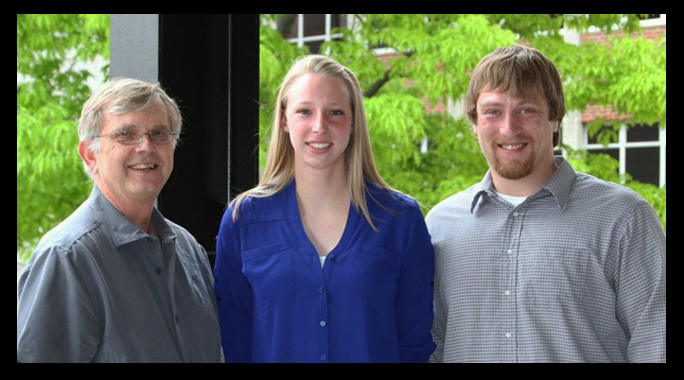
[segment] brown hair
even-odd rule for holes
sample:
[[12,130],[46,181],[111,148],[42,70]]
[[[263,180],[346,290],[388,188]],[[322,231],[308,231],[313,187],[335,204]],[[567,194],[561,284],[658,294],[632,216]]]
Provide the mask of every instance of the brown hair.
[[[536,49],[518,45],[514,45],[510,47],[500,48],[483,58],[478,64],[473,72],[464,104],[464,111],[468,119],[473,125],[477,124],[478,117],[476,107],[479,96],[482,91],[499,91],[507,93],[513,96],[525,96],[530,92],[541,91],[549,106],[549,120],[558,121],[559,127],[565,114],[565,102],[560,74],[552,62]],[[560,131],[553,134],[553,147],[558,146]]]

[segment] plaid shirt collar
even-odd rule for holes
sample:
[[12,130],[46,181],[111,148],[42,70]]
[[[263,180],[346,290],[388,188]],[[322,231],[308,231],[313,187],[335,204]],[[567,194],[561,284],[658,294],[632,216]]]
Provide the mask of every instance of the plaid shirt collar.
[[[551,178],[539,189],[528,198],[534,198],[546,193],[550,193],[556,200],[562,211],[569,201],[573,183],[578,175],[570,164],[562,156],[556,156],[554,159],[557,169]],[[496,193],[490,169],[480,183],[476,185],[475,192],[471,206],[471,213],[473,213],[476,206],[484,194],[494,197]]]

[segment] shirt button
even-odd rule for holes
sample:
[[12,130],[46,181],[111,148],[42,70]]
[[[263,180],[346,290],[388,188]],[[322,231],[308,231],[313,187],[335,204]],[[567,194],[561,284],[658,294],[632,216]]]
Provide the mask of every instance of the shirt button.
[[155,267],[155,271],[157,274],[161,274],[162,270],[161,268],[157,267],[156,269]]
[[513,215],[514,217],[518,217],[519,215],[519,213],[518,212],[514,212]]
[[320,358],[321,361],[323,361],[327,359],[326,355],[321,355]]
[[323,293],[324,292],[324,288],[323,287],[319,287],[319,293]]
[[505,334],[506,339],[507,338],[510,338],[512,334],[508,332],[508,333]]
[[507,255],[508,253],[509,255],[513,253],[513,250],[512,249],[508,249],[507,251]]
[[321,327],[325,327],[326,326],[326,322],[324,321],[320,321],[320,325]]
[[511,295],[510,294],[510,291],[508,290],[507,290],[503,293],[507,296]]

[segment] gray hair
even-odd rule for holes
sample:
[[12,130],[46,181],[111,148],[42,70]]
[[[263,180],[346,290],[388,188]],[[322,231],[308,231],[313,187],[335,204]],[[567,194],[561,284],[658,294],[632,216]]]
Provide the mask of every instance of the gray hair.
[[84,105],[79,122],[78,131],[80,141],[93,140],[89,148],[93,151],[99,151],[99,140],[94,137],[101,134],[104,117],[103,112],[107,107],[107,113],[120,115],[130,112],[144,110],[159,103],[163,104],[166,108],[170,123],[170,127],[173,132],[180,133],[182,126],[182,117],[177,104],[161,87],[159,83],[151,83],[129,78],[117,78],[105,84],[89,98]]

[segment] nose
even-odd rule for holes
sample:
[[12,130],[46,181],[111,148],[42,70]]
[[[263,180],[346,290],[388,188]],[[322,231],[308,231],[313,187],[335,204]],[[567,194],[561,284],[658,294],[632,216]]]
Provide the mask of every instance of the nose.
[[137,150],[146,151],[152,151],[156,149],[156,145],[152,142],[150,131],[145,133],[141,133],[139,137],[139,143],[135,146],[139,149]]
[[318,115],[314,118],[311,130],[312,132],[317,134],[324,133],[327,127],[327,124],[324,113],[318,113]]
[[503,136],[515,136],[519,134],[522,130],[520,126],[519,121],[516,116],[513,112],[505,112],[503,117],[501,121],[501,124],[499,128],[499,133]]

